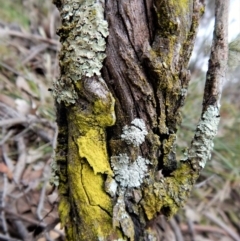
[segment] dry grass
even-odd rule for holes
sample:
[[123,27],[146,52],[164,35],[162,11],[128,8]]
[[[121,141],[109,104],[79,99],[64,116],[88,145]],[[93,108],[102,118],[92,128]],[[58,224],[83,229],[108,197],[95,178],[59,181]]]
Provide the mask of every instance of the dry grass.
[[[57,52],[60,46],[55,32],[58,21],[58,13],[49,1],[27,0],[21,0],[10,1],[0,0],[1,7],[0,12],[0,123],[1,130],[0,140],[0,240],[63,240],[64,232],[60,228],[56,207],[58,200],[57,193],[49,183],[51,155],[56,144],[56,129],[53,100],[49,91],[52,80],[58,77],[58,67]],[[240,85],[239,77],[235,74],[234,80],[226,85],[223,97],[222,120],[220,127],[219,137],[215,140],[215,148],[212,159],[208,164],[194,190],[191,198],[184,209],[166,225],[166,240],[175,241],[187,240],[196,241],[218,240],[222,241],[240,240],[240,137],[240,99],[239,95]],[[191,139],[201,108],[201,96],[204,76],[198,74],[194,76],[195,81],[191,84],[187,102],[183,111],[184,115],[182,129],[180,133],[179,150],[187,146]]]

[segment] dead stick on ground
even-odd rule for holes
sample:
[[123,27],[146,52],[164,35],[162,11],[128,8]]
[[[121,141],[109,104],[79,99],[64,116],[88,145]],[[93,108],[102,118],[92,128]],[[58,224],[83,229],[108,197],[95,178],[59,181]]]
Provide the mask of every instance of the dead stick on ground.
[[26,153],[26,148],[24,138],[21,136],[16,140],[18,149],[18,160],[15,167],[14,172],[14,179],[17,184],[19,184],[21,178],[26,165],[27,154]]
[[0,32],[2,36],[5,35],[9,35],[11,36],[23,38],[31,40],[36,40],[40,41],[57,46],[59,50],[60,48],[60,44],[58,40],[51,39],[45,38],[44,37],[32,34],[19,32],[20,31],[8,30],[1,30]]
[[235,232],[219,219],[214,215],[210,213],[205,212],[204,215],[208,218],[213,222],[215,223],[229,234],[229,236],[230,236],[236,241],[240,241],[240,236],[237,236],[239,235]]
[[176,237],[177,237],[177,241],[184,241],[181,230],[178,225],[175,219],[173,217],[170,221],[170,224],[174,232]]
[[[193,228],[194,232],[198,233],[205,232],[203,233],[209,232],[216,233],[224,235],[228,235],[228,233],[224,230],[220,228],[212,226],[202,225],[193,224]],[[187,233],[185,232],[189,232],[189,227],[187,225],[183,224],[181,224],[180,227],[182,231],[182,232]]]

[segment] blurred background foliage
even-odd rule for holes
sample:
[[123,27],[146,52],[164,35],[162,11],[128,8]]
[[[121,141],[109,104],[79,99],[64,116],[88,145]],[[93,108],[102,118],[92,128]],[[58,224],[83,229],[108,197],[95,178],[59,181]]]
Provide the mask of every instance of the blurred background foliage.
[[[60,48],[55,32],[59,22],[58,12],[50,1],[34,0],[0,0],[0,124],[1,128],[0,139],[0,188],[1,192],[0,199],[1,208],[0,223],[0,240],[62,240],[64,236],[59,224],[56,208],[58,200],[57,193],[49,183],[51,158],[56,142],[56,131],[54,103],[49,89],[53,80],[59,75],[57,53]],[[240,104],[240,34],[229,45],[229,70],[222,97],[221,121],[211,161],[208,162],[185,208],[178,213],[170,223],[173,235],[171,240],[190,240],[197,241],[218,240],[222,241],[233,240],[240,240]],[[178,133],[177,150],[178,160],[183,156],[183,150],[190,145],[201,111],[207,61],[210,51],[214,10],[214,1],[208,0],[207,5],[207,10],[201,22],[199,34],[191,61],[189,65],[192,75],[185,106],[182,110],[183,121]]]

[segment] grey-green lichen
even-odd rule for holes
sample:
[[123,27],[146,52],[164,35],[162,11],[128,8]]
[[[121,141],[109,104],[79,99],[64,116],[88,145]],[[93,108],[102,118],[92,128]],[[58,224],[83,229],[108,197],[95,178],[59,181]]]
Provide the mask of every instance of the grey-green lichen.
[[139,188],[144,181],[144,180],[148,175],[148,165],[151,164],[149,160],[137,155],[141,144],[145,141],[145,137],[148,133],[143,119],[136,118],[131,122],[131,126],[127,125],[123,127],[122,131],[121,140],[125,142],[132,150],[136,155],[129,155],[126,153],[120,153],[117,155],[111,157],[110,161],[114,176],[112,177],[108,176],[108,177],[105,183],[105,190],[109,193],[111,197],[118,197],[115,205],[113,209],[113,227],[120,227],[124,234],[130,241],[134,241],[134,225],[132,220],[126,209],[124,198],[128,188],[133,188],[137,193],[137,188]]
[[217,133],[219,121],[220,120],[219,111],[219,107],[215,106],[209,106],[205,112],[204,113],[196,128],[195,136],[192,142],[191,147],[188,152],[188,156],[186,157],[191,163],[194,169],[204,168],[204,167],[206,163],[211,157],[211,152],[214,146],[213,141],[214,138]]
[[60,66],[66,71],[62,71],[62,75],[60,79],[54,82],[53,94],[58,102],[64,101],[67,105],[75,103],[77,96],[74,85],[84,77],[91,77],[95,76],[101,77],[100,71],[103,65],[102,64],[106,56],[105,52],[106,46],[106,41],[105,39],[108,35],[108,24],[106,20],[104,20],[104,1],[100,0],[89,0],[85,1],[73,0],[67,0],[60,12],[62,20],[62,27],[59,31],[62,48],[60,55]]
[[[136,160],[131,160],[129,156],[125,153],[121,153],[118,155],[111,157],[111,164],[114,174],[114,179],[118,182],[120,186],[125,188],[127,187],[131,188],[136,187],[140,187],[148,170],[148,165],[151,164],[149,160],[139,156],[136,157]],[[136,118],[132,121],[130,126],[127,125],[123,127],[122,132],[121,139],[129,145],[131,145],[134,147],[138,147],[145,141],[145,137],[148,133],[145,124],[143,120],[138,118]],[[110,192],[109,188],[106,189]]]
[[125,141],[127,144],[131,144],[137,147],[145,141],[145,137],[148,133],[144,122],[142,119],[136,118],[131,122],[131,125],[129,126],[127,125],[123,127],[123,134],[121,135],[121,139]]
[[122,153],[124,154],[120,154],[117,156],[112,156],[111,159],[111,165],[114,173],[115,179],[120,185],[122,187],[128,187],[130,188],[135,187],[139,187],[142,183],[147,172],[148,168],[148,164],[150,164],[150,161],[140,156],[138,156],[136,160],[132,162],[126,153]]

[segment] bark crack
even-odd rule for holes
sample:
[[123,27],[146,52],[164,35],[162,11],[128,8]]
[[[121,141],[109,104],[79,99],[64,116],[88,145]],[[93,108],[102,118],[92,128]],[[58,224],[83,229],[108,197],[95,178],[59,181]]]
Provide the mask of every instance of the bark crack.
[[131,40],[128,29],[125,19],[122,12],[121,8],[124,8],[121,6],[120,8],[119,4],[120,4],[117,0],[117,6],[119,14],[120,17],[123,24],[123,26],[125,30],[127,38],[128,38],[128,42],[130,43],[131,47],[133,50],[138,61],[140,61],[139,56],[138,58],[137,52],[134,46],[134,45]]
[[150,0],[144,0],[143,2],[144,4],[144,10],[147,24],[149,33],[149,39],[150,37],[149,41],[150,40],[149,42],[152,42],[152,35],[151,29],[150,25],[151,27],[150,19],[148,13],[148,9],[149,11],[148,7],[147,2],[148,1]]

